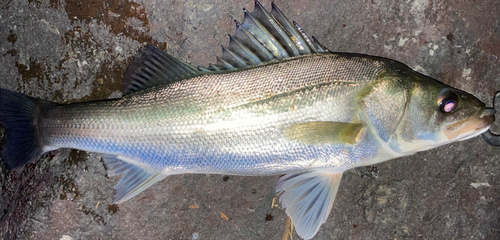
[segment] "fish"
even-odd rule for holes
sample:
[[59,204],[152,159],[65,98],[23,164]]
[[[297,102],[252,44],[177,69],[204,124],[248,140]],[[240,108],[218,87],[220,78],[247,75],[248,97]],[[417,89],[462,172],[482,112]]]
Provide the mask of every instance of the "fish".
[[295,231],[304,239],[312,239],[330,214],[344,171],[358,167],[371,165],[455,142],[469,139],[486,132],[494,121],[494,111],[470,94],[418,73],[401,63],[390,59],[351,53],[333,53],[314,38],[310,38],[298,24],[289,21],[273,2],[271,11],[266,10],[256,0],[254,12],[245,11],[243,23],[236,22],[236,32],[216,63],[205,68],[191,66],[152,46],[144,46],[132,61],[126,72],[124,81],[129,83],[121,99],[65,104],[49,102],[4,89],[0,89],[0,119],[6,130],[4,148],[0,154],[6,168],[13,169],[39,158],[43,154],[63,147],[101,153],[110,175],[123,175],[117,188],[116,203],[123,203],[169,175],[197,173],[235,175],[282,175],[275,186],[282,205],[295,226]]

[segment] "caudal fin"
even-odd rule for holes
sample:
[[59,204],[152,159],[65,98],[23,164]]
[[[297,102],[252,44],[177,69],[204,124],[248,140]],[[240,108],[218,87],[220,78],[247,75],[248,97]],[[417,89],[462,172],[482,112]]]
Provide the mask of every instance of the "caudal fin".
[[0,156],[7,169],[15,168],[23,165],[34,159],[38,158],[43,152],[43,146],[39,139],[37,127],[38,116],[42,107],[50,105],[50,103],[34,98],[30,97],[8,90],[0,89],[0,122],[5,128],[5,132],[2,151],[0,152]]

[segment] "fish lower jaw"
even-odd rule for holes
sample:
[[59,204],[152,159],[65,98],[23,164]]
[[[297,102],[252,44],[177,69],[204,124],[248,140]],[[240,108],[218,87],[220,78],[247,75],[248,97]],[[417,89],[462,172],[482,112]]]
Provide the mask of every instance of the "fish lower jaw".
[[481,121],[480,126],[475,130],[477,131],[467,136],[462,137],[457,141],[461,141],[473,138],[480,135],[488,130],[491,126],[495,120],[494,110],[490,109],[485,109],[478,120],[479,121]]
[[485,128],[477,132],[476,132],[473,134],[466,136],[468,135],[462,136],[464,137],[458,136],[459,137],[457,141],[462,141],[470,139],[480,135],[487,131],[489,128],[489,126]]

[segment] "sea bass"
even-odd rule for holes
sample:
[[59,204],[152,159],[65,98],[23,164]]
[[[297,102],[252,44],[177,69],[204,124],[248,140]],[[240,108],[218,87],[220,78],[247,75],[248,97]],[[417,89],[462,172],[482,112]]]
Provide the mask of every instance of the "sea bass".
[[0,156],[8,169],[12,169],[39,157],[43,153],[61,148],[70,148],[101,153],[111,175],[124,175],[117,185],[117,204],[126,201],[169,175],[191,173],[250,175],[284,175],[279,179],[276,189],[281,195],[280,201],[293,222],[297,233],[304,239],[312,238],[327,218],[332,207],[343,172],[356,167],[370,165],[474,137],[488,130],[494,119],[493,111],[472,95],[415,72],[402,63],[388,59],[357,54],[330,52],[315,39],[311,40],[297,24],[290,22],[274,4],[269,13],[257,1],[253,13],[246,11],[243,23],[236,23],[237,30],[215,65],[204,68],[191,66],[151,46],[143,47],[128,68],[124,80],[130,83],[121,99],[68,104],[51,103],[7,90],[0,90],[0,120],[6,128],[6,142]]

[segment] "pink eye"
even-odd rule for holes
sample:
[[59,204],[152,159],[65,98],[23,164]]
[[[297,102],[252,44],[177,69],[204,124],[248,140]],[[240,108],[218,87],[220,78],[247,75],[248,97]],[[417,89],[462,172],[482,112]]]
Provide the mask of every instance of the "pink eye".
[[456,109],[458,105],[458,99],[459,99],[457,94],[453,92],[446,89],[446,90],[442,92],[442,94],[439,99],[439,105],[441,112],[446,113],[450,113],[456,110]]
[[446,102],[443,108],[443,111],[447,113],[451,112],[455,109],[456,105],[456,102],[453,100],[449,100],[451,101]]

